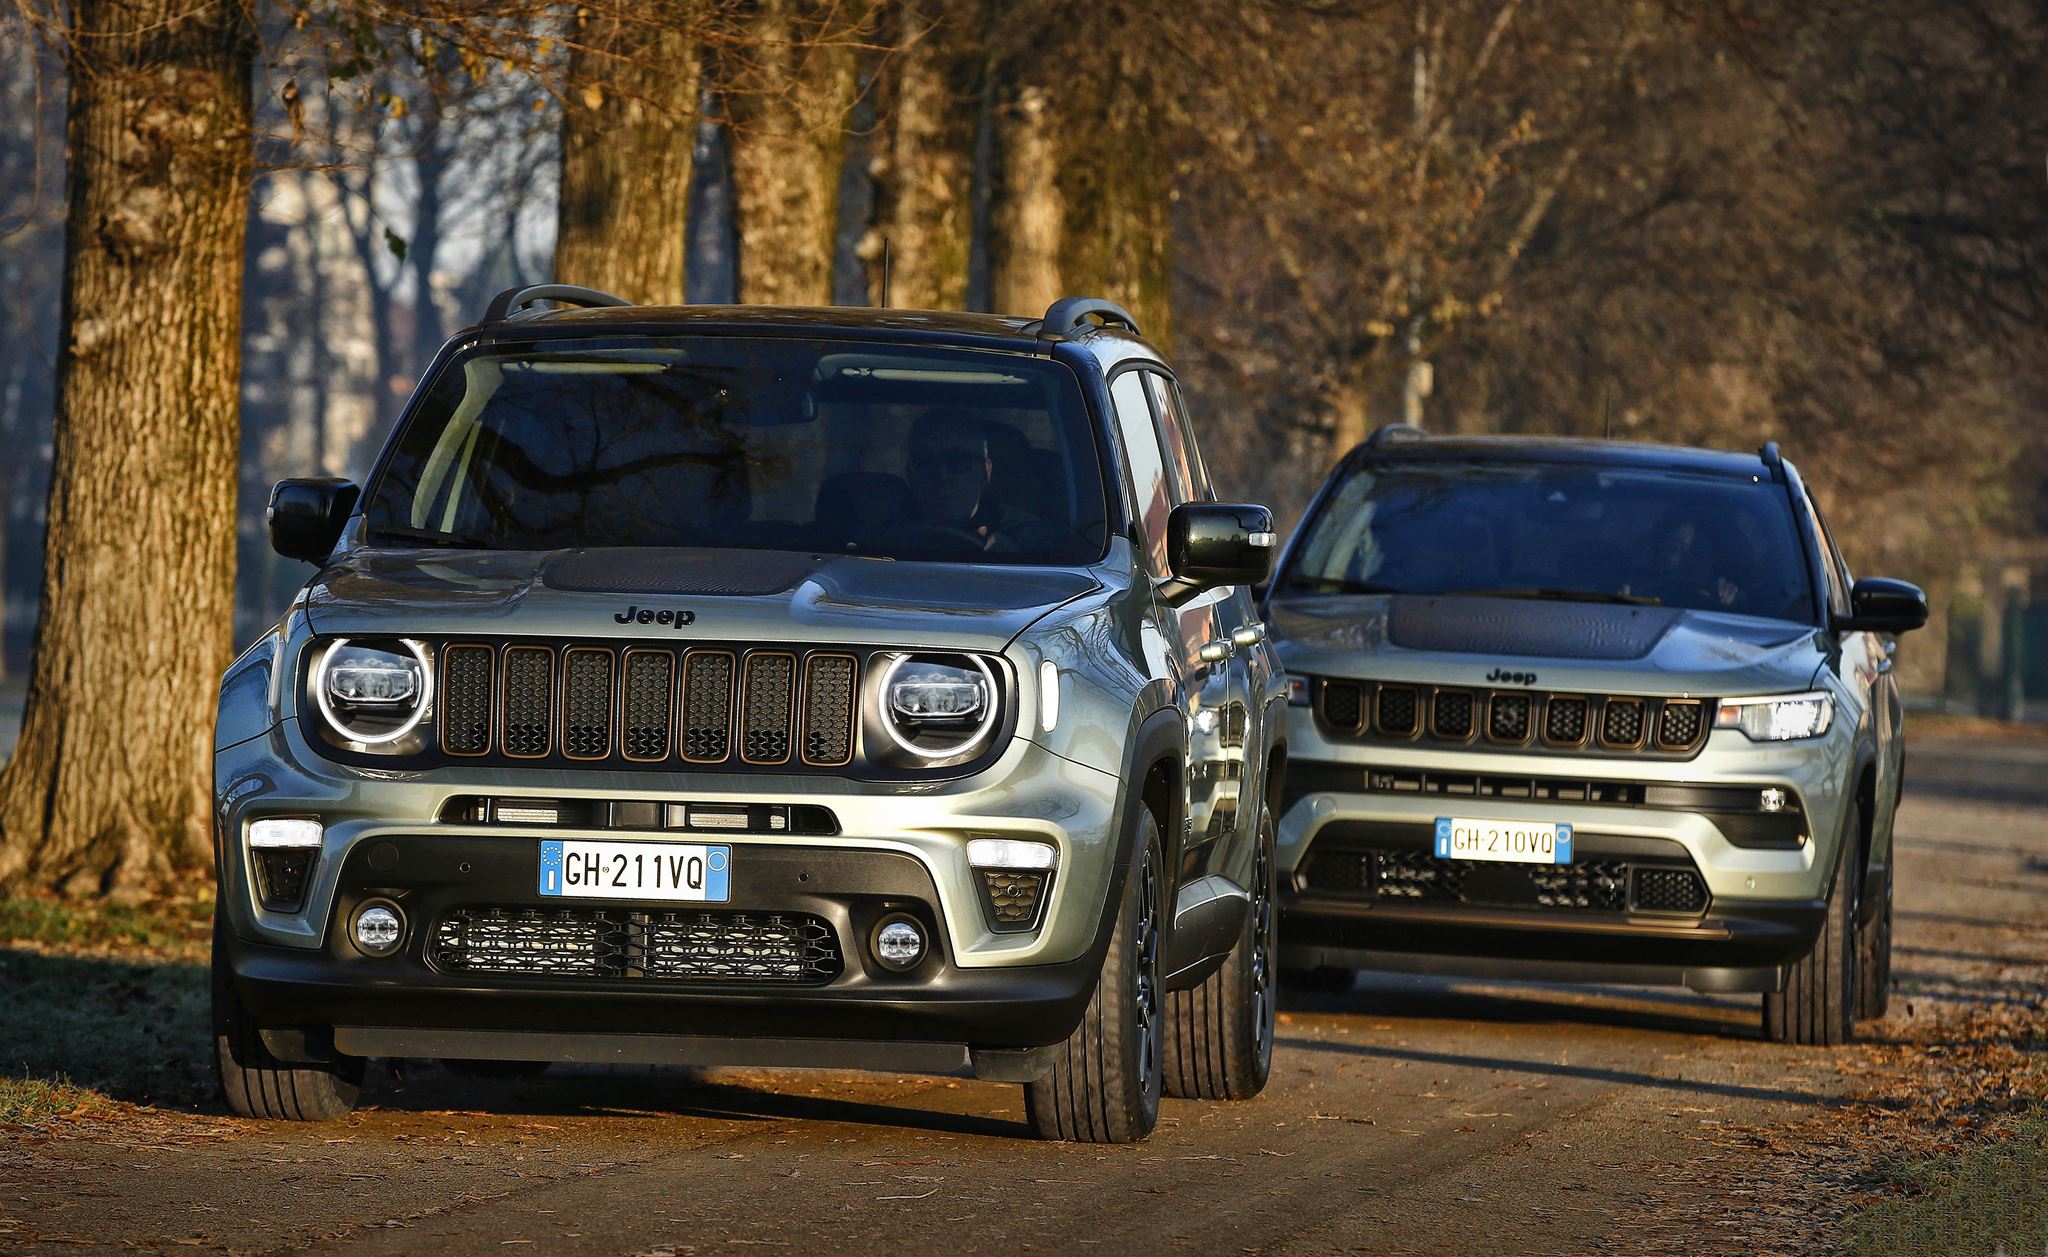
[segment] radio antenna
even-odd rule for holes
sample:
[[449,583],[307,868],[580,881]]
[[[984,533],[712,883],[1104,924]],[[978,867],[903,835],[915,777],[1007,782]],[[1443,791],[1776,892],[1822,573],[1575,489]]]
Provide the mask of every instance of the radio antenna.
[[890,305],[890,246],[889,239],[885,233],[882,238],[882,249],[881,256],[882,270],[880,290],[880,306],[887,309]]
[[1603,417],[1604,439],[1612,440],[1611,382],[1603,385]]

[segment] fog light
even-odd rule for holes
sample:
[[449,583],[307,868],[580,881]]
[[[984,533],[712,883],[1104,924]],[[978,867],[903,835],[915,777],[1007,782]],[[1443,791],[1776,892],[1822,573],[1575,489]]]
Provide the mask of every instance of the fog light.
[[926,943],[922,929],[915,921],[907,917],[897,916],[884,921],[875,931],[872,950],[877,960],[888,968],[900,971],[910,969],[920,961],[926,950]]
[[1786,797],[1784,790],[1773,788],[1765,788],[1760,793],[1760,811],[1767,813],[1779,813],[1785,809]]
[[354,942],[365,954],[378,957],[390,955],[398,949],[403,940],[404,930],[403,918],[395,907],[382,904],[374,904],[360,909],[354,919],[353,928]]

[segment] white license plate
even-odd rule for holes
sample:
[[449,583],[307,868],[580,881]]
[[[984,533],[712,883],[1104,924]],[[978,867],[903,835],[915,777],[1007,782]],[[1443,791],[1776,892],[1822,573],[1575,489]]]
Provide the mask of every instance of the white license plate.
[[542,840],[540,849],[539,892],[542,896],[722,903],[730,899],[731,847],[723,845],[582,840]]
[[1435,821],[1435,854],[1438,858],[1548,864],[1569,864],[1572,860],[1573,835],[1571,825],[1440,817]]

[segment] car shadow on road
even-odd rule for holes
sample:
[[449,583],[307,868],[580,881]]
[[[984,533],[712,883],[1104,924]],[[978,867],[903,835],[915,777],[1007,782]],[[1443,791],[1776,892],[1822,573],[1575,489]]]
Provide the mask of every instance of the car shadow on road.
[[1430,1051],[1406,1047],[1288,1037],[1278,1040],[1281,1046],[1304,1052],[1323,1053],[1552,1077],[1568,1077],[1675,1092],[1696,1096],[1813,1106],[1835,1106],[1842,1101],[1814,1092],[1782,1087],[1767,1087],[1671,1077],[1609,1067],[1461,1053]]
[[[1030,1133],[1022,1122],[918,1106],[919,1098],[948,1093],[943,1079],[903,1095],[915,1085],[877,1077],[849,1086],[837,1071],[780,1071],[748,1075],[747,1082],[736,1082],[692,1068],[555,1066],[535,1077],[498,1081],[461,1078],[433,1062],[391,1062],[392,1083],[367,1089],[364,1102],[391,1112],[480,1111],[507,1117],[590,1117],[693,1118],[712,1121],[838,1123],[995,1138],[1022,1138]],[[891,1095],[875,1101],[844,1097],[844,1092],[865,1085],[891,1086]],[[805,1093],[821,1084],[843,1094],[837,1096]]]
[[1484,981],[1374,972],[1363,975],[1358,985],[1344,994],[1283,993],[1282,1008],[1291,1011],[1459,1021],[1486,1021],[1523,1024],[1564,1022],[1692,1036],[1752,1038],[1760,1034],[1755,996],[1719,997],[1678,990],[1568,985],[1539,982]]

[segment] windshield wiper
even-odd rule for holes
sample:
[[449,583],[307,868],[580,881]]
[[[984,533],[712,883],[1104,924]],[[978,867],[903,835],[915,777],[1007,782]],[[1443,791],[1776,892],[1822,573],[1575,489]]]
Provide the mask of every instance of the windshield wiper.
[[372,530],[372,538],[422,543],[426,545],[445,548],[491,549],[498,548],[489,540],[475,536],[431,529],[391,525],[375,525]]
[[1285,587],[1289,589],[1302,589],[1322,593],[1361,594],[1395,594],[1409,592],[1392,586],[1336,578],[1295,575],[1287,581]]
[[1460,589],[1443,591],[1442,596],[1488,597],[1649,606],[1662,605],[1661,599],[1653,596],[1558,588],[1534,587],[1507,587],[1484,589]]

